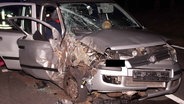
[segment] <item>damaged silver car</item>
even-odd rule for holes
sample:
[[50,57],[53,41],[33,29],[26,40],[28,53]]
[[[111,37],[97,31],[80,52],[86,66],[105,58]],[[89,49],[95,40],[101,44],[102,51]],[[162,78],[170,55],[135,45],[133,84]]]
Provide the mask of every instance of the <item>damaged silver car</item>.
[[[51,81],[55,83],[60,87],[64,89],[74,102],[81,102],[86,100],[87,96],[91,95],[93,92],[98,93],[105,94],[110,98],[118,97],[123,99],[132,100],[136,99],[141,100],[154,97],[172,93],[179,87],[181,79],[181,70],[178,63],[175,49],[168,44],[164,38],[148,31],[134,19],[123,9],[113,1],[97,0],[99,1],[91,0],[64,0],[57,3],[57,5],[52,3],[45,3],[38,6],[31,6],[37,9],[30,9],[29,13],[39,13],[39,18],[36,19],[36,14],[31,16],[17,16],[8,18],[9,23],[20,29],[25,35],[20,37],[17,41],[20,66],[23,71],[37,78]],[[58,23],[59,28],[46,21],[51,20],[51,19]],[[20,25],[27,23],[29,23],[31,29],[25,29],[28,27]],[[2,53],[1,61],[5,60]],[[8,69],[6,62],[3,62]],[[10,60],[14,58],[7,58]],[[32,5],[37,5],[33,3]]]

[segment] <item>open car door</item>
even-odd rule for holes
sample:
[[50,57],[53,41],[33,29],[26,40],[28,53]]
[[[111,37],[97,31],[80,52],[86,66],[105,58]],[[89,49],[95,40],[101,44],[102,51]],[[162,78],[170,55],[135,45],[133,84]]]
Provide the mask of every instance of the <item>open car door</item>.
[[[0,48],[0,55],[1,59],[5,62],[6,67],[9,69],[17,70],[21,70],[21,68],[19,62],[19,50],[17,44],[17,40],[21,37],[25,35],[19,31],[18,31],[5,21],[6,18],[16,16],[27,16],[36,17],[36,12],[32,12],[32,11],[36,11],[36,5],[33,3],[0,3]],[[19,22],[19,26],[23,28],[22,29],[30,33],[34,31],[35,31],[33,27],[37,25],[34,24],[26,21],[21,21],[23,22]]]
[[[62,38],[60,34],[57,29],[45,22],[31,17],[23,17],[19,16],[21,17],[12,17],[8,19],[8,21],[22,31],[25,35],[24,37],[19,39],[17,43],[18,43],[20,58],[20,64],[23,70],[29,74],[37,78],[50,80],[50,78],[47,73],[50,72],[57,72],[58,63],[58,57],[55,52],[56,52],[57,49],[60,48],[61,38]],[[30,34],[23,30],[19,27],[13,22],[19,20],[27,20],[36,22],[38,27],[35,33],[34,34]],[[48,28],[50,32],[51,31],[52,34],[49,34],[51,35],[50,37],[52,38],[47,39],[46,35],[48,35],[46,32],[46,29],[48,32]],[[41,25],[43,29],[39,30],[39,28]]]

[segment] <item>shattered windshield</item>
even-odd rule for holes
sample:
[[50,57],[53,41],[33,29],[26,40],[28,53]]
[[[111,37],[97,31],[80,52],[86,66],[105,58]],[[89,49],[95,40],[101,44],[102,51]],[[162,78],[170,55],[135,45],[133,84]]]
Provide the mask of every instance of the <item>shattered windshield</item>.
[[139,26],[123,9],[119,6],[113,3],[64,3],[66,4],[61,4],[60,7],[64,20],[67,31],[84,31],[87,33],[100,30],[103,29],[111,28],[130,27],[139,27]]

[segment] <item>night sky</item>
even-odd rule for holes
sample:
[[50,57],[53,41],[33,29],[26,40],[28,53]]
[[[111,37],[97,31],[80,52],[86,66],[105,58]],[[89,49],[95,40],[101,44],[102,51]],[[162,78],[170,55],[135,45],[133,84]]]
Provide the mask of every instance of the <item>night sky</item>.
[[[183,7],[184,3],[184,0],[114,0],[123,7],[129,10],[134,12],[135,11],[146,10],[159,9],[157,10],[162,9],[173,8]],[[24,0],[0,0],[0,2],[11,2],[22,1],[26,1]]]
[[118,3],[119,4],[124,8],[133,16],[143,25],[148,29],[152,31],[156,32],[170,38],[176,39],[175,38],[182,40],[180,41],[184,41],[184,0],[126,0],[120,1],[116,0]]

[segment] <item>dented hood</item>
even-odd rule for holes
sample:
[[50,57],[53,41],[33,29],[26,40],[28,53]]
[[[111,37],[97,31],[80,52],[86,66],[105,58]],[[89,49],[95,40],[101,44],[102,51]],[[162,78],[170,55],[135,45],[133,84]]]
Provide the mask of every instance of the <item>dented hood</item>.
[[108,48],[111,48],[113,50],[127,49],[132,48],[136,48],[140,47],[151,46],[163,44],[165,43],[160,36],[157,35],[146,31],[140,30],[132,30],[134,31],[126,30],[116,30],[113,29],[109,30],[101,30],[97,32],[92,33],[86,36],[81,39],[81,42],[87,45],[91,48],[94,49],[99,52],[102,53]]

